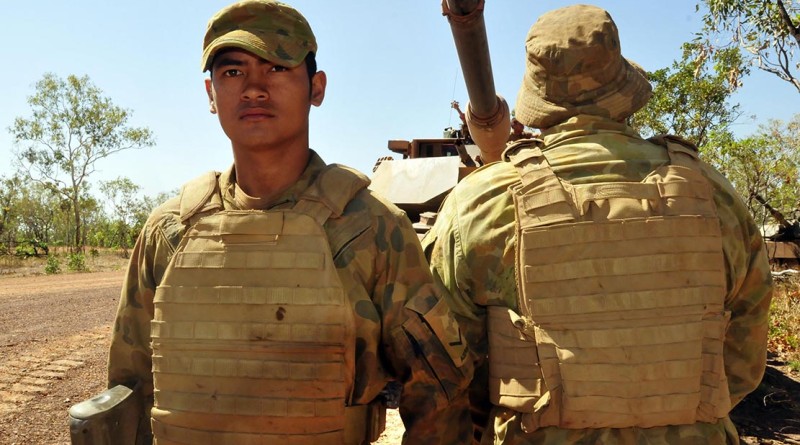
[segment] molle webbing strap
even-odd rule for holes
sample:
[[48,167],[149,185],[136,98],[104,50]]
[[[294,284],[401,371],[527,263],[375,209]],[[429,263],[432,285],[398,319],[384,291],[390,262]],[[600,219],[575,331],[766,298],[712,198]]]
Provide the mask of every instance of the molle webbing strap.
[[573,198],[570,193],[552,171],[546,158],[537,146],[505,153],[509,160],[516,166],[522,183],[510,186],[510,191],[517,205],[518,219],[523,217],[527,224],[535,226],[542,226],[561,222],[574,221],[576,213]]
[[724,309],[725,281],[720,227],[710,186],[698,169],[696,157],[682,145],[670,143],[670,158],[680,161],[654,170],[642,183],[600,183],[574,186],[557,178],[538,148],[512,152],[508,158],[517,165],[522,181],[512,189],[517,210],[517,266],[519,315],[511,311],[489,311],[490,353],[490,393],[493,403],[528,413],[522,419],[527,431],[546,426],[566,428],[621,428],[711,422],[725,416],[730,408],[721,352],[728,316]]
[[671,164],[692,168],[697,168],[699,157],[698,149],[695,145],[680,137],[672,135],[658,135],[648,139],[648,141],[666,148],[669,155]]
[[348,443],[347,437],[364,437],[365,431],[351,432],[346,407],[354,381],[355,339],[353,314],[332,258],[324,230],[312,217],[292,210],[268,211],[221,211],[200,218],[186,233],[154,297],[155,313],[152,325],[155,402],[152,417],[157,443],[195,444],[200,443],[238,444],[285,443],[299,444]]

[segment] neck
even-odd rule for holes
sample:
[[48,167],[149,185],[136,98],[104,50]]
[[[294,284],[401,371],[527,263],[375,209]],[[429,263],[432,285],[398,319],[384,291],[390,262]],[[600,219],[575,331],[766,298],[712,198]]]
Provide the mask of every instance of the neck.
[[238,151],[234,148],[234,163],[236,174],[236,182],[243,191],[249,195],[269,201],[288,188],[296,182],[306,168],[310,155],[307,142],[303,146],[288,150],[278,150],[274,149],[263,151],[242,150]]

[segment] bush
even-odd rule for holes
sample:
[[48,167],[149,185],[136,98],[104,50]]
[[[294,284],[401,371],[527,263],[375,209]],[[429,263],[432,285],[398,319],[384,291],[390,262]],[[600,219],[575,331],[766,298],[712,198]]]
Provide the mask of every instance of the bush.
[[81,272],[87,271],[86,263],[84,254],[80,253],[70,253],[68,259],[68,269],[72,271]]
[[47,262],[45,268],[45,273],[49,275],[50,274],[57,274],[61,273],[60,261],[56,255],[48,255]]
[[17,245],[15,249],[15,255],[19,257],[23,257],[27,258],[30,257],[35,256],[35,252],[34,248],[31,244],[23,242]]
[[787,278],[776,280],[775,291],[770,309],[769,349],[790,366],[793,371],[800,371],[800,276]]
[[42,255],[49,255],[49,247],[47,244],[36,239],[27,239],[19,242],[15,250],[15,255],[21,257],[38,257]]

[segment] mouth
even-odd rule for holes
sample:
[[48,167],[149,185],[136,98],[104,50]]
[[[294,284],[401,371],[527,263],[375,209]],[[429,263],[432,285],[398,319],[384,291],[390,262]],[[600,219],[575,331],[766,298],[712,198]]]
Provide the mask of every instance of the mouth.
[[248,108],[241,111],[239,115],[241,120],[258,120],[274,118],[275,116],[273,113],[266,109],[262,108]]

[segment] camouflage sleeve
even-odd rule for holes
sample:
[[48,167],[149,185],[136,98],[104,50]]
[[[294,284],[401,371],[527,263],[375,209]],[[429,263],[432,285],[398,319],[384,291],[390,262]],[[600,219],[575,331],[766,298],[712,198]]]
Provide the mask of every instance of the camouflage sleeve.
[[772,280],[765,246],[761,235],[745,205],[728,181],[710,167],[706,173],[715,185],[715,199],[720,220],[723,238],[723,247],[728,267],[727,276],[727,293],[725,307],[732,314],[726,336],[724,350],[725,371],[727,376],[732,404],[736,404],[759,385],[766,366],[768,323],[768,312],[772,295]]
[[437,215],[437,222],[422,240],[423,249],[429,262],[435,283],[454,314],[469,348],[474,366],[474,378],[470,385],[469,391],[471,418],[476,437],[480,437],[488,421],[490,405],[487,385],[488,379],[488,345],[486,333],[485,308],[475,303],[471,296],[475,290],[471,282],[471,274],[460,241],[456,201],[456,195],[450,194]]
[[472,434],[466,388],[472,376],[472,364],[466,359],[467,349],[457,325],[444,301],[440,298],[433,285],[429,268],[424,259],[416,233],[405,216],[384,219],[382,226],[386,243],[385,256],[379,258],[384,264],[378,266],[379,276],[372,299],[384,314],[383,340],[387,363],[403,386],[400,404],[400,413],[406,430],[403,444],[449,444],[468,443]]
[[151,369],[150,323],[154,315],[153,299],[156,287],[172,253],[172,246],[164,236],[164,233],[152,216],[139,235],[130,260],[124,282],[113,328],[108,363],[108,383],[109,387],[121,384],[131,387],[140,382],[147,401],[152,405],[153,381]]

